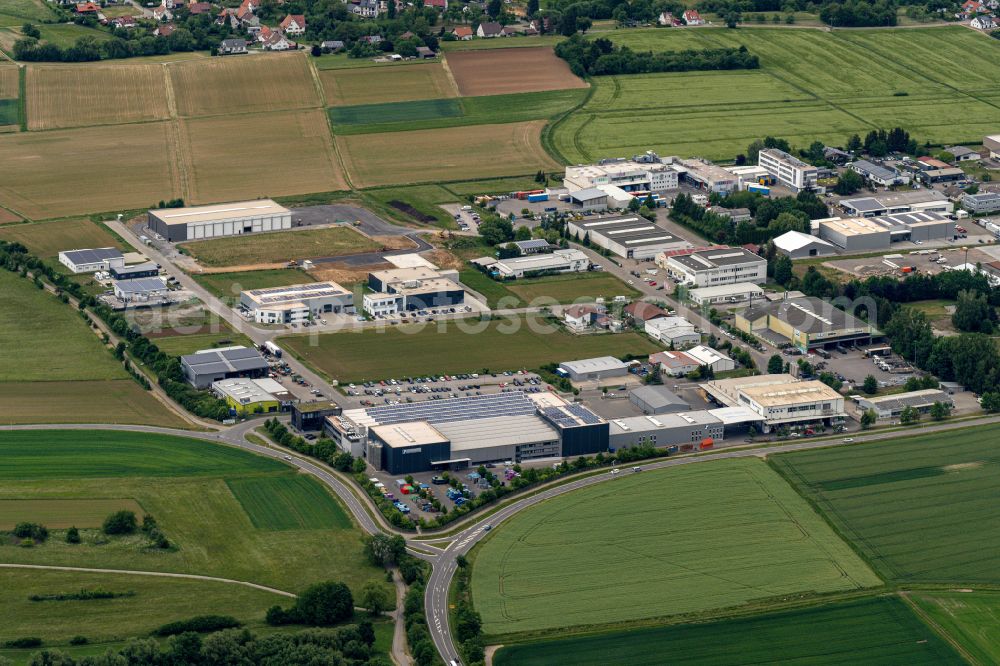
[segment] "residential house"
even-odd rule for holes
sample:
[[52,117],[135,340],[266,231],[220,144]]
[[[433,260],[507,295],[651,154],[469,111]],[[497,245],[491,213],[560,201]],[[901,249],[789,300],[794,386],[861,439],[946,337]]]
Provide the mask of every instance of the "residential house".
[[701,362],[685,353],[680,351],[665,351],[652,354],[647,358],[650,365],[659,367],[661,376],[679,377],[698,370],[701,365]]
[[643,324],[648,321],[661,317],[665,317],[669,315],[665,310],[653,304],[642,301],[637,301],[625,306],[624,311],[625,316],[630,318],[637,324]]
[[174,10],[178,9],[182,9],[186,4],[184,0],[162,0],[161,4],[165,6],[168,9]]
[[995,29],[999,26],[992,16],[986,15],[981,15],[972,19],[970,26],[973,28],[981,30],[991,30]]
[[417,53],[417,57],[423,59],[434,58],[436,57],[436,53],[428,47],[424,46],[420,46],[416,48]]
[[483,22],[478,27],[475,34],[480,38],[495,38],[501,36],[503,29],[499,23],[495,22]]
[[77,3],[75,9],[76,14],[93,15],[95,16],[100,13],[100,6],[93,2]]
[[604,307],[593,305],[572,305],[563,312],[565,324],[572,330],[581,331],[597,324],[600,319],[607,319]]
[[509,37],[510,36],[516,36],[520,34],[519,30],[513,26],[504,26],[501,30],[501,36]]
[[297,47],[296,43],[288,39],[280,29],[273,29],[267,37],[268,38],[262,40],[263,48],[270,51],[282,51],[294,49]]
[[247,41],[243,39],[224,39],[221,43],[218,51],[220,55],[245,54],[248,52],[247,47]]
[[412,31],[407,30],[407,31],[399,35],[398,40],[408,40],[416,36]]
[[658,17],[657,21],[660,26],[669,27],[679,27],[684,25],[684,22],[678,18],[673,16],[673,14],[669,12],[662,12]]
[[189,5],[188,10],[192,15],[198,15],[207,13],[212,11],[212,5],[208,2],[196,2]]
[[684,24],[691,26],[704,25],[705,22],[700,15],[697,10],[691,9],[684,11],[683,16]]
[[379,35],[367,35],[359,38],[359,41],[372,45],[377,45],[381,43],[384,39]]
[[431,7],[443,12],[443,11],[447,10],[448,4],[447,0],[424,0],[424,7]]
[[471,27],[467,26],[458,26],[453,29],[452,33],[457,40],[465,41],[473,39],[473,31]]
[[287,35],[300,35],[306,33],[306,21],[304,15],[288,15],[281,21],[280,26],[283,32]]
[[986,13],[987,10],[984,4],[978,0],[967,0],[961,4],[961,9],[960,18],[968,18],[976,15],[977,14]]
[[161,22],[171,21],[173,19],[173,15],[172,11],[163,5],[159,5],[152,10],[152,14],[154,19]]
[[363,18],[377,18],[380,12],[380,3],[376,0],[353,0],[351,7],[351,12],[354,14]]
[[175,25],[171,23],[160,24],[154,31],[152,35],[160,37],[168,37],[174,33],[176,29]]
[[115,17],[108,23],[112,28],[127,29],[135,28],[137,25],[136,17],[131,15],[127,16]]

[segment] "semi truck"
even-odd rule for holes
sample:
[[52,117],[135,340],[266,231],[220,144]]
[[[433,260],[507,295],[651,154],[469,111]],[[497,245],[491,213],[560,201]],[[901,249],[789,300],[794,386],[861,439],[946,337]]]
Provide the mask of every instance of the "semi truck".
[[282,349],[275,344],[274,342],[270,341],[266,341],[262,346],[262,351],[271,354],[277,358],[281,358],[283,353]]

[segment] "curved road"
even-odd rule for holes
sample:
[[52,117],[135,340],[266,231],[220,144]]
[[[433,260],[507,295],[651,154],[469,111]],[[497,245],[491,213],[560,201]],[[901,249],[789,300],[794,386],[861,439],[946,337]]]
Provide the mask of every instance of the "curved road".
[[[504,505],[493,514],[485,517],[470,516],[471,525],[448,539],[452,542],[442,550],[404,534],[411,554],[431,563],[434,569],[427,585],[425,612],[435,645],[446,664],[461,663],[459,653],[450,630],[448,614],[448,592],[457,567],[457,557],[469,552],[484,535],[486,525],[498,525],[523,510],[560,495],[603,482],[613,482],[617,477],[601,472],[573,480]],[[253,444],[245,439],[247,432],[260,425],[260,421],[251,420],[217,433],[205,433],[151,426],[94,424],[65,424],[0,426],[0,430],[114,430],[165,434],[199,439],[240,448],[267,457],[280,460],[316,477],[333,491],[350,511],[361,528],[370,534],[395,531],[380,524],[374,519],[363,501],[337,476],[323,467],[290,451]],[[645,471],[732,458],[759,457],[775,454],[897,438],[906,435],[906,431],[858,434],[847,443],[841,438],[811,439],[776,445],[751,445],[709,453],[683,455],[656,462],[640,463]],[[920,432],[924,434],[980,425],[1000,423],[1000,415],[969,420],[949,422],[921,427]],[[397,618],[397,639],[401,640],[401,613]]]

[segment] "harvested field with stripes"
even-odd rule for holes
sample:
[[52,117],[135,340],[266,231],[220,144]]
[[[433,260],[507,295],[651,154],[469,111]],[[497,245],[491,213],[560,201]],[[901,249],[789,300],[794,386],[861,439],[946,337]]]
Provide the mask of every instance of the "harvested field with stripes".
[[572,73],[566,62],[555,55],[553,49],[548,47],[531,47],[488,50],[455,51],[448,54],[447,64],[453,75],[461,95],[466,96],[492,95],[523,92],[537,92],[571,88],[585,88],[588,84]]
[[441,63],[422,63],[418,64],[325,70],[319,72],[328,105],[337,106],[384,103],[430,99],[449,98],[457,96],[456,89]]

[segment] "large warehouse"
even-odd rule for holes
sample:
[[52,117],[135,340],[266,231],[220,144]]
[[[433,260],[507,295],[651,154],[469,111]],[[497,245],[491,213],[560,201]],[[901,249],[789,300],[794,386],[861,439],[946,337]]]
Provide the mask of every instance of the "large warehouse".
[[610,356],[563,362],[559,364],[559,369],[565,373],[573,381],[601,380],[616,377],[626,376],[628,372],[628,365],[616,358]]
[[689,247],[686,242],[662,228],[640,216],[593,218],[567,221],[568,234],[581,240],[588,239],[591,244],[624,258],[646,259],[654,257],[661,252],[680,247]]
[[488,265],[487,270],[507,279],[519,278],[541,273],[552,273],[585,272],[590,268],[590,262],[588,256],[581,251],[574,249],[561,249],[548,254],[534,254],[513,258],[502,259]]
[[257,350],[239,346],[232,347],[203,350],[181,357],[181,367],[187,380],[197,388],[209,388],[213,382],[236,377],[246,377],[253,378],[266,377],[269,370],[269,364]]
[[894,242],[915,241],[925,242],[936,240],[954,239],[955,223],[940,213],[920,211],[870,217],[850,218],[834,218],[818,222],[819,237],[847,251],[886,250]]
[[450,398],[446,400],[381,406],[345,411],[341,416],[328,417],[326,430],[340,447],[365,456],[370,463],[393,474],[468,467],[484,463],[583,455],[606,451],[608,446],[608,423],[581,405],[568,403],[552,393],[526,394],[520,390],[508,393]]
[[846,416],[843,396],[819,380],[800,381],[787,374],[771,374],[712,381],[701,385],[708,395],[723,407],[746,408],[757,414],[765,422],[765,430],[786,425],[818,423],[833,425],[839,424]]
[[818,298],[804,297],[764,302],[735,315],[735,326],[739,330],[757,335],[775,344],[790,343],[803,352],[819,347],[842,345],[868,344],[881,334],[873,326]]
[[794,260],[815,257],[831,256],[837,254],[838,250],[832,243],[812,235],[797,231],[791,230],[777,237],[773,241],[776,250]]
[[290,229],[292,224],[290,211],[270,199],[205,206],[149,210],[147,218],[149,228],[167,240],[174,242],[223,237],[251,233],[285,230]]
[[629,392],[629,402],[646,415],[657,415],[689,411],[690,404],[664,386],[652,384],[635,388]]
[[930,189],[922,189],[913,191],[889,192],[878,193],[872,196],[841,200],[838,205],[849,215],[860,217],[872,217],[907,212],[931,212],[946,213],[951,212],[953,205],[946,195],[936,190]]
[[691,411],[677,413],[640,416],[612,420],[609,425],[609,443],[612,451],[647,444],[660,448],[673,448],[688,450],[721,441],[724,435],[724,423],[707,411]]
[[353,293],[335,282],[327,281],[245,291],[241,293],[240,307],[251,315],[255,322],[270,324],[300,323],[325,314],[351,314],[355,312]]
[[744,283],[763,284],[767,279],[767,260],[743,248],[742,247],[701,250],[683,254],[668,255],[659,259],[658,263],[667,270],[672,277],[682,280],[687,284],[698,287],[708,287],[726,284]]

